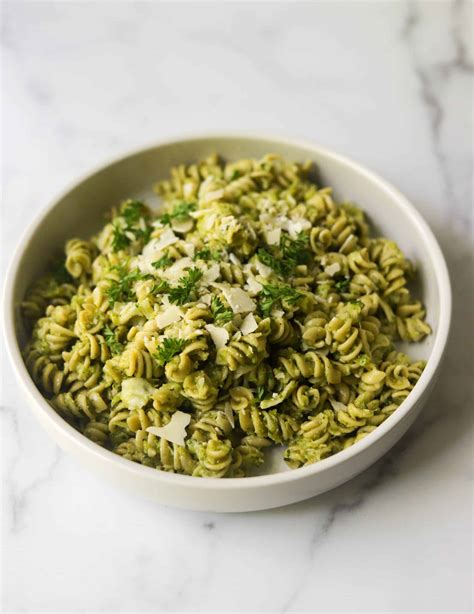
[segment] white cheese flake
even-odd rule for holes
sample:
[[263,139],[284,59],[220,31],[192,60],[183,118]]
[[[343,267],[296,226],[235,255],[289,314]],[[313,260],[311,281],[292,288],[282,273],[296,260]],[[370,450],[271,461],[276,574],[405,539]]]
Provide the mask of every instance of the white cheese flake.
[[280,318],[284,316],[284,311],[280,309],[273,309],[271,313],[272,317],[276,318]]
[[203,275],[200,281],[204,284],[209,284],[215,281],[220,277],[220,269],[219,264],[215,264],[208,268],[209,269],[204,269]]
[[336,400],[330,398],[329,400],[332,407],[333,407],[334,411],[343,411],[347,410],[347,406],[343,403]]
[[254,311],[256,307],[256,303],[245,291],[240,288],[230,288],[224,287],[222,291],[227,301],[234,313],[242,313],[247,312]]
[[227,330],[222,327],[218,327],[212,324],[208,324],[204,327],[209,333],[217,349],[223,348],[227,343],[229,339],[229,334]]
[[264,264],[259,260],[257,259],[255,262],[255,266],[258,272],[262,277],[266,278],[270,277],[272,273],[272,269],[268,266]]
[[121,398],[126,407],[131,410],[138,410],[145,406],[154,391],[154,387],[146,380],[142,378],[129,378],[122,381],[121,388]]
[[278,245],[280,244],[281,234],[281,228],[274,228],[274,229],[266,231],[266,241],[268,245]]
[[177,219],[173,219],[171,225],[172,223],[172,227],[173,231],[180,233],[186,233],[192,230],[194,223],[192,219],[188,218],[188,219],[179,220]]
[[[171,228],[166,228],[160,236],[159,238],[152,240],[155,242],[154,246],[154,250],[160,251],[169,246],[173,244],[180,239],[176,236]],[[143,250],[143,254],[145,254],[146,248],[150,245],[151,241]]]
[[236,265],[240,265],[241,263],[239,259],[233,253],[229,253],[229,258],[230,262]]
[[183,245],[183,249],[187,256],[191,258],[193,258],[195,254],[195,246],[193,243],[189,242],[185,242]]
[[331,263],[333,264],[328,265],[324,268],[324,272],[327,274],[332,277],[338,272],[341,270],[341,265],[337,262]]
[[200,297],[200,299],[205,305],[209,306],[211,303],[212,297],[213,295],[209,293],[210,294],[206,294]]
[[150,433],[177,445],[184,446],[187,433],[186,432],[186,428],[189,424],[191,420],[191,416],[188,414],[178,410],[173,414],[169,423],[163,427],[158,427],[152,426],[147,428],[146,431]]
[[183,257],[175,262],[174,264],[163,271],[162,276],[166,278],[171,281],[178,281],[185,273],[185,269],[192,268],[194,264],[191,258],[187,257]]
[[247,278],[247,282],[244,288],[248,292],[250,296],[254,296],[257,294],[261,291],[263,287],[254,277],[250,276]]
[[170,305],[165,311],[157,315],[155,319],[157,326],[162,329],[169,325],[177,322],[184,317],[181,309],[175,305]]
[[232,408],[229,403],[226,403],[224,410],[224,412],[232,428],[235,428],[235,424],[234,415]]
[[245,335],[249,334],[253,332],[258,328],[258,324],[254,316],[250,312],[244,319],[240,327],[240,329],[243,335]]

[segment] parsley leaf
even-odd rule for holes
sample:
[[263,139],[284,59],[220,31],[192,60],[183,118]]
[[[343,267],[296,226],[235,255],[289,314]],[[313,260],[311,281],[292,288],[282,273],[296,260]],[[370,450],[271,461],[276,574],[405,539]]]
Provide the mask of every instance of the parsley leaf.
[[230,181],[233,181],[239,178],[240,176],[240,171],[236,169],[235,169],[230,177]]
[[[112,249],[114,252],[125,249],[131,244],[133,239],[130,235],[134,236],[136,240],[142,240],[145,244],[149,240],[152,228],[149,224],[149,212],[143,201],[133,200],[128,200],[121,205],[120,215],[113,221]],[[140,223],[142,219],[144,223]]]
[[152,266],[157,269],[161,268],[165,268],[171,265],[173,261],[168,255],[166,252],[160,259],[154,262],[152,262]]
[[170,225],[173,219],[179,220],[183,220],[189,217],[190,212],[196,210],[196,203],[189,203],[185,201],[180,201],[173,207],[172,211],[164,214],[160,217],[160,221],[164,224]]
[[197,283],[202,278],[203,272],[197,268],[193,268],[188,271],[186,275],[182,277],[178,280],[178,286],[172,287],[167,281],[163,280],[154,285],[152,292],[153,294],[160,293],[167,293],[171,302],[179,305],[183,305],[189,302],[193,299]]
[[159,365],[163,366],[164,364],[168,362],[176,355],[181,352],[183,348],[187,345],[188,341],[184,339],[172,338],[165,338],[161,347],[160,346],[154,356]]
[[268,317],[275,304],[283,300],[290,304],[296,303],[303,295],[289,285],[263,285],[261,293],[263,296],[259,303],[260,310],[263,317]]
[[222,256],[222,250],[212,250],[209,248],[204,248],[196,252],[193,259],[196,260],[200,259],[204,261],[214,260],[217,261],[221,260]]
[[259,402],[262,401],[265,395],[265,387],[260,385],[258,385],[256,391],[255,396],[257,401]]
[[116,336],[116,332],[109,327],[107,325],[103,330],[103,335],[106,342],[113,356],[121,353],[123,346],[118,340]]
[[335,287],[340,293],[344,293],[348,292],[350,283],[350,278],[345,278],[340,280],[335,283]]
[[108,298],[111,305],[118,301],[128,301],[133,300],[133,284],[137,281],[143,279],[147,279],[149,275],[144,275],[137,269],[130,272],[126,272],[123,266],[117,265],[119,266],[112,267],[119,272],[119,280],[109,279],[111,283],[106,292]]
[[300,232],[295,239],[291,239],[288,234],[282,234],[279,247],[276,253],[271,253],[266,249],[260,248],[257,253],[259,260],[264,264],[271,267],[278,275],[284,277],[292,274],[298,265],[308,262],[310,255],[308,248],[309,237],[304,232]]
[[211,299],[210,309],[216,324],[225,324],[233,319],[233,312],[231,308],[226,308],[221,299],[214,294]]

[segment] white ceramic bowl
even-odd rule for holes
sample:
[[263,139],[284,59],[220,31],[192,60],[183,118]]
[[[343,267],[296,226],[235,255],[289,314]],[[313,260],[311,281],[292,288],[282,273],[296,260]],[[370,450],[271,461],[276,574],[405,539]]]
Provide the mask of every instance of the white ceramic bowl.
[[[116,160],[85,177],[48,205],[28,228],[13,258],[6,281],[4,322],[8,352],[19,380],[38,419],[60,446],[76,455],[84,464],[113,482],[165,504],[192,509],[224,512],[247,511],[276,507],[305,499],[340,485],[368,467],[390,449],[412,424],[424,404],[437,377],[449,330],[451,314],[451,290],[446,264],[439,246],[428,226],[407,199],[378,176],[346,158],[307,143],[261,137],[220,135],[194,138],[160,144]],[[280,463],[270,467],[271,473],[254,477],[217,480],[176,475],[136,464],[98,446],[74,429],[51,408],[33,382],[23,362],[20,347],[24,341],[19,306],[28,286],[42,273],[45,263],[72,236],[88,237],[103,224],[103,213],[124,198],[145,195],[157,180],[166,176],[173,165],[202,158],[216,151],[226,158],[258,157],[272,151],[294,160],[313,159],[319,171],[320,184],[333,186],[336,197],[349,199],[357,203],[365,210],[377,232],[398,242],[404,252],[417,265],[419,273],[418,293],[427,307],[427,318],[434,331],[423,343],[410,345],[410,355],[427,359],[427,365],[420,379],[407,399],[381,426],[352,447],[316,464],[295,470],[285,470]]]

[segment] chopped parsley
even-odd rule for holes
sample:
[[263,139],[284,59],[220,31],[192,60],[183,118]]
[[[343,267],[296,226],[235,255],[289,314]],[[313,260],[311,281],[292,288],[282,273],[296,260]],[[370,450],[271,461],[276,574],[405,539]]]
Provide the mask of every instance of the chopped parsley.
[[188,341],[184,339],[173,338],[169,337],[164,339],[162,344],[154,355],[154,357],[158,363],[158,364],[162,366],[167,363],[176,355],[181,352],[183,348],[187,345]]
[[189,216],[190,212],[195,211],[197,206],[196,203],[189,203],[185,201],[181,201],[176,204],[170,212],[164,214],[159,218],[162,223],[170,225],[173,219],[178,220],[184,220]]
[[173,261],[168,255],[166,252],[160,259],[152,263],[152,266],[157,269],[164,268],[165,268],[171,265]]
[[123,348],[123,344],[118,341],[115,331],[110,328],[111,327],[106,326],[103,330],[103,334],[105,341],[111,352],[113,356],[114,355],[120,354]]
[[196,260],[200,259],[204,261],[214,260],[217,261],[221,260],[222,256],[222,250],[212,250],[209,248],[204,248],[196,252],[193,259]]
[[296,303],[303,295],[289,285],[272,285],[263,285],[261,292],[262,297],[259,302],[260,310],[263,317],[268,317],[275,305],[283,300],[290,304]]
[[258,402],[262,401],[265,395],[265,388],[266,387],[258,385],[255,394],[256,399]]
[[346,278],[340,280],[335,283],[335,288],[341,293],[347,293],[349,289],[350,282],[350,278],[346,277]]
[[149,275],[143,275],[137,268],[127,273],[123,266],[119,265],[112,268],[118,271],[119,275],[119,280],[109,279],[111,285],[106,289],[107,296],[111,305],[118,301],[126,302],[134,299],[133,294],[133,285],[136,281],[149,278]]
[[217,296],[213,295],[211,299],[210,309],[216,324],[225,324],[233,319],[233,312],[231,308],[226,308],[221,299]]
[[[147,244],[151,234],[151,227],[149,223],[149,212],[145,205],[142,201],[134,200],[129,200],[122,204],[119,216],[113,221],[112,242],[112,250],[115,252],[125,249],[131,244],[133,240],[141,240]],[[139,224],[142,219],[144,224]]]
[[264,248],[260,248],[257,253],[259,260],[264,264],[272,268],[279,276],[284,277],[292,274],[296,266],[308,262],[310,255],[308,248],[309,237],[303,231],[297,235],[296,239],[291,239],[288,234],[282,234],[279,247],[273,253]]
[[156,284],[152,290],[153,293],[167,293],[169,296],[169,301],[178,305],[183,305],[193,300],[195,293],[197,284],[204,272],[197,268],[193,268],[188,271],[186,275],[182,277],[178,280],[178,286],[172,287],[167,281],[163,280]]
[[239,178],[241,174],[239,170],[235,169],[230,177],[230,181],[233,181]]

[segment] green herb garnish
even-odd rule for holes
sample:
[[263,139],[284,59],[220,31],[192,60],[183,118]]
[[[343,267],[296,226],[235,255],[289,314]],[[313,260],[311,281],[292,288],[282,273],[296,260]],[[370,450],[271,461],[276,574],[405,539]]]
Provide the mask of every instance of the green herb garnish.
[[111,305],[118,301],[125,302],[133,300],[133,285],[136,281],[146,279],[150,277],[149,275],[144,275],[137,269],[127,273],[123,266],[119,265],[112,268],[118,271],[119,275],[119,280],[109,279],[111,283],[106,292],[108,298]]
[[162,366],[167,363],[176,355],[181,352],[183,348],[187,345],[188,341],[184,339],[172,338],[165,338],[161,347],[159,347],[157,351],[154,355],[154,357],[158,363],[158,364]]
[[225,324],[233,319],[233,312],[231,308],[226,308],[221,299],[217,296],[213,295],[211,299],[210,309],[216,324]]
[[196,252],[193,259],[196,260],[200,259],[204,261],[214,260],[217,261],[221,260],[222,256],[222,251],[218,250],[212,250],[209,248],[204,248]]
[[262,401],[265,395],[265,388],[266,387],[258,385],[256,391],[255,396],[257,401],[259,402]]
[[230,181],[233,181],[239,178],[241,173],[240,172],[239,170],[235,169],[230,177]]
[[296,239],[292,239],[286,234],[282,234],[279,247],[273,254],[266,249],[260,248],[257,253],[259,260],[264,264],[270,267],[280,276],[284,277],[292,274],[296,266],[308,262],[310,255],[308,248],[309,237],[304,232],[300,232]]
[[[112,249],[114,252],[125,249],[133,242],[130,233],[137,240],[141,240],[147,244],[151,234],[151,227],[149,224],[149,213],[145,205],[142,201],[134,200],[129,200],[122,204],[120,214],[113,223]],[[140,219],[144,219],[144,224],[140,225]]]
[[170,225],[173,219],[178,220],[183,220],[189,217],[190,212],[196,210],[196,203],[190,203],[182,201],[175,205],[171,212],[165,213],[159,218],[162,223]]
[[167,281],[162,280],[155,285],[152,290],[152,294],[161,293],[168,293],[170,301],[178,305],[183,305],[191,301],[196,290],[197,282],[201,279],[203,272],[197,268],[193,268],[188,271],[186,275],[182,277],[178,280],[178,286],[172,287]]
[[268,317],[275,304],[283,300],[290,304],[296,303],[303,295],[289,285],[264,285],[261,292],[262,296],[259,303],[260,310],[263,317]]
[[109,327],[107,325],[103,330],[103,335],[107,345],[111,351],[112,355],[116,355],[121,353],[123,346],[118,340],[116,336],[116,332]]
[[340,280],[335,283],[335,288],[341,293],[347,293],[349,289],[350,282],[350,278],[345,278]]

